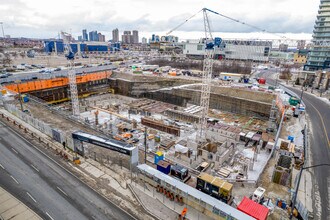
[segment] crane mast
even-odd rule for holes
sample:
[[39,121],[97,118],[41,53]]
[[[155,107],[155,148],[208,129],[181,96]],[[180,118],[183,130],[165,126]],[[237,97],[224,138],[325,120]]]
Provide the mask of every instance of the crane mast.
[[205,54],[203,63],[202,84],[201,92],[200,105],[202,108],[201,116],[199,122],[199,127],[196,138],[197,143],[203,143],[206,139],[207,121],[207,117],[209,109],[210,97],[211,84],[213,64],[214,52],[214,42],[207,13],[207,9],[203,8],[204,27],[205,35]]
[[73,116],[77,116],[77,118],[80,114],[79,107],[79,103],[77,86],[76,79],[76,75],[74,67],[74,52],[73,52],[68,39],[68,34],[67,34],[64,32],[62,32],[63,44],[64,42],[65,55],[68,61],[69,66],[68,75],[69,83],[70,93],[72,108]]

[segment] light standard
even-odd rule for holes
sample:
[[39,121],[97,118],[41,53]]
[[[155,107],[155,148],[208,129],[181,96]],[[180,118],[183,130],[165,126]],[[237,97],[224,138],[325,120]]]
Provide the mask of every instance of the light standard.
[[299,172],[298,180],[295,191],[294,190],[294,195],[292,203],[290,215],[290,219],[292,219],[293,215],[293,212],[295,205],[298,194],[299,187],[302,174],[302,171],[306,169],[318,167],[323,166],[330,166],[330,164],[317,164],[319,165],[315,165],[307,167],[302,167],[300,171]]

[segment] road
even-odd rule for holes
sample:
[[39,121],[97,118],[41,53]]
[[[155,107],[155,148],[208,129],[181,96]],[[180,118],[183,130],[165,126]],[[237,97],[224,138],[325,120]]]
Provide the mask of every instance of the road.
[[[303,97],[303,101],[306,106],[306,111],[310,119],[311,125],[310,145],[311,157],[311,165],[321,164],[325,163],[330,164],[330,158],[330,105],[321,100],[314,96],[304,92]],[[314,215],[316,219],[328,219],[330,215],[330,169],[326,166],[318,167],[312,170],[314,176],[313,181],[314,191],[317,192],[313,194],[315,198],[313,199],[314,203]],[[267,82],[270,84],[275,85],[276,81],[272,79],[269,79],[263,70],[261,73],[262,76],[267,78]],[[286,87],[287,88],[294,92],[300,97],[301,91],[298,86],[297,88]],[[284,84],[282,86],[286,86]]]
[[98,194],[79,180],[63,167],[40,150],[27,141],[0,121],[0,185],[5,189],[14,195],[38,214],[44,219],[58,220],[71,219],[134,219],[134,218]]

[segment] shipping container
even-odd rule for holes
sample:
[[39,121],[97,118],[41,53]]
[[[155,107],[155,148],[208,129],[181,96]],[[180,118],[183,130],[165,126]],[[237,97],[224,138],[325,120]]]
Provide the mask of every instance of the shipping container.
[[218,177],[215,177],[206,173],[201,173],[197,178],[196,190],[197,189],[201,191],[227,203],[231,202],[232,197],[232,195],[231,197],[233,185],[222,179]]
[[187,179],[189,179],[188,173],[188,169],[180,165],[176,164],[177,165],[172,165],[171,168],[171,176],[172,176],[182,181],[187,181]]
[[171,169],[171,164],[163,160],[159,160],[161,161],[158,161],[157,166],[157,170],[158,170],[163,173],[168,175],[170,173]]

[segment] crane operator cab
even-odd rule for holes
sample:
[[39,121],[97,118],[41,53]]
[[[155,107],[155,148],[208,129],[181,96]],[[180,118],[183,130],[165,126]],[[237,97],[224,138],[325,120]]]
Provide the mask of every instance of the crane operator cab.
[[206,48],[204,49],[209,50],[211,50],[215,48],[213,47],[224,48],[225,48],[225,45],[223,41],[222,42],[222,38],[216,37],[215,37],[213,42],[207,42],[206,44]]

